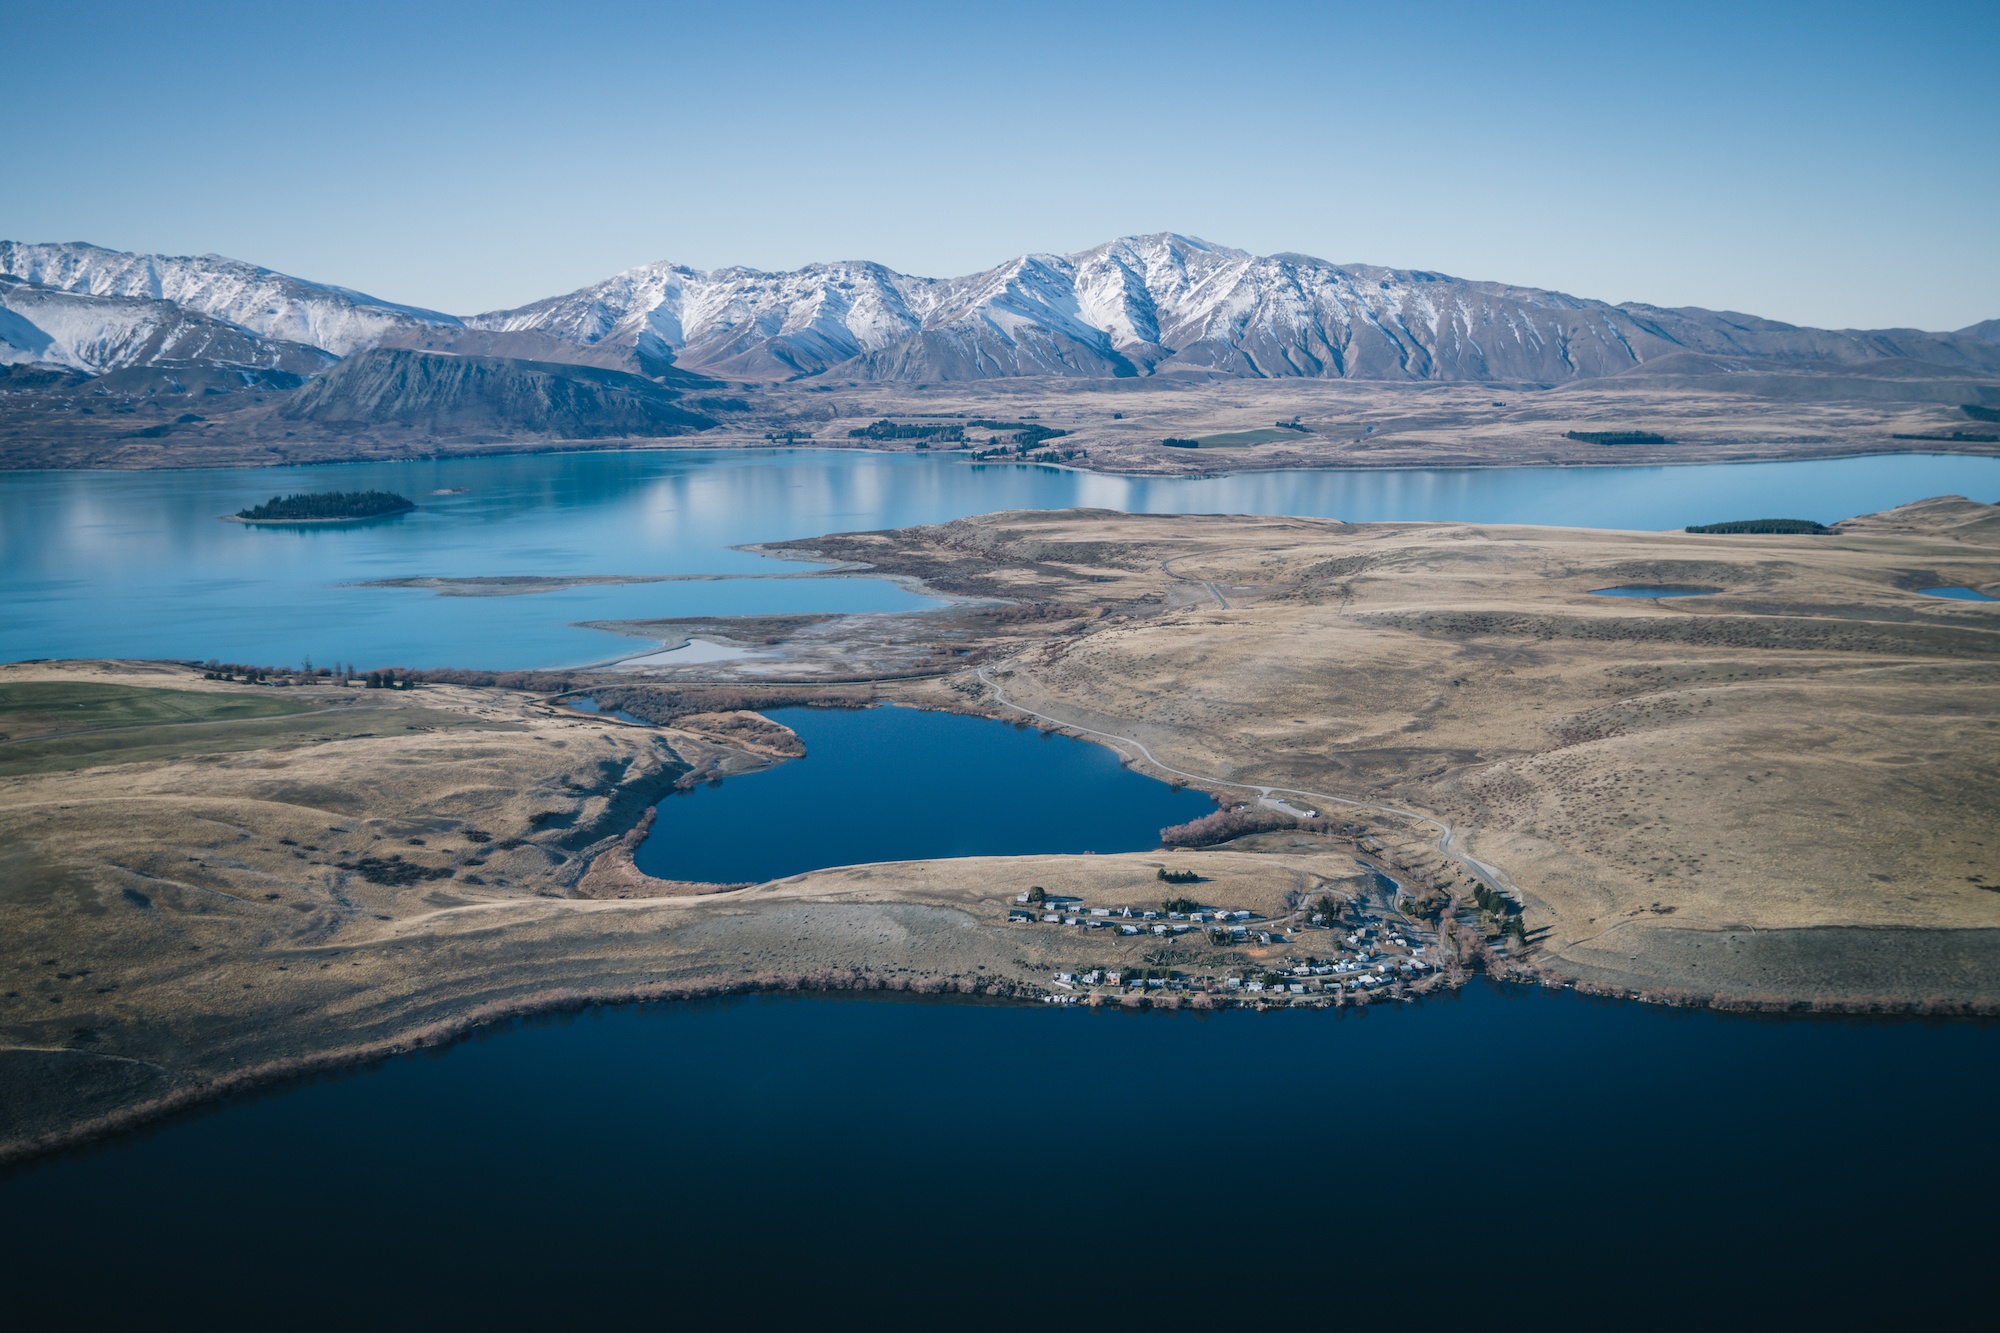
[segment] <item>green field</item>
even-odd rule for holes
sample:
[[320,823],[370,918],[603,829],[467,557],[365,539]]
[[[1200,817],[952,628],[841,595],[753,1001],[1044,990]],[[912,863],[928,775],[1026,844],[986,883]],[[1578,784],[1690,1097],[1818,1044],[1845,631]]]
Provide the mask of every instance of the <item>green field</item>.
[[519,724],[484,721],[461,714],[411,706],[374,706],[361,702],[319,702],[250,694],[123,686],[90,682],[25,682],[0,685],[0,778],[197,754],[219,754],[413,730],[456,729],[520,730]]
[[86,681],[12,682],[0,686],[0,733],[14,739],[107,728],[281,716],[306,712],[313,706],[262,692],[245,694],[127,686]]

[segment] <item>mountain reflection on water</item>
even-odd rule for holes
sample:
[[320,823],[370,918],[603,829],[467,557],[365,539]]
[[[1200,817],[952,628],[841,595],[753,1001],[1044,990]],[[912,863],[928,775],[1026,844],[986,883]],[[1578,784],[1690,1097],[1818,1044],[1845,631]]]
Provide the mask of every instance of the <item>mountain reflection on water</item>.
[[[794,573],[808,567],[730,549],[742,543],[942,521],[998,509],[1084,506],[1145,512],[1289,513],[1356,520],[1459,520],[1659,529],[1771,513],[1830,520],[1936,494],[2000,495],[2000,459],[1934,455],[1703,466],[1294,472],[1189,480],[1111,477],[1022,464],[972,465],[952,455],[766,450],[594,452],[312,467],[154,472],[0,473],[0,566],[10,613],[0,620],[0,659],[111,656],[218,658],[264,664],[351,661],[361,665],[543,667],[601,660],[639,649],[639,641],[574,625],[600,619],[913,609],[933,604],[882,580],[744,580],[603,585],[504,597],[442,597],[430,589],[355,587],[361,581],[410,577]],[[276,493],[380,489],[418,497],[421,508],[393,524],[263,529],[217,519]]]

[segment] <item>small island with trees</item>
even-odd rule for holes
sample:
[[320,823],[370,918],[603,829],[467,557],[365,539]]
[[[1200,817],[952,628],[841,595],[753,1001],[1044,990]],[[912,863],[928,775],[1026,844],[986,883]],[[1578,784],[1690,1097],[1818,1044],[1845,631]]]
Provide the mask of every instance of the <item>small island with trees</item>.
[[224,516],[228,521],[280,524],[353,522],[406,512],[417,508],[413,501],[394,493],[372,490],[364,492],[301,493],[283,497],[274,496],[267,502]]
[[1752,519],[1701,525],[1688,525],[1685,532],[1699,534],[1782,534],[1817,535],[1830,533],[1832,529],[1814,520],[1776,518]]

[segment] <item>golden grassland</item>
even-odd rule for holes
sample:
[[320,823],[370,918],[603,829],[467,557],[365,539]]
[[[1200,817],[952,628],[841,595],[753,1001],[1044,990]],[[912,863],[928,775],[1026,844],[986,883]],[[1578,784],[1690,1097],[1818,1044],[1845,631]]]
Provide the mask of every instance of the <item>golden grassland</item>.
[[[272,1077],[438,1040],[493,1017],[556,1005],[800,984],[1039,996],[1054,968],[1138,963],[1154,942],[1006,925],[1013,895],[1034,884],[1108,905],[1158,903],[1158,870],[1198,859],[1204,900],[1276,915],[1313,891],[1362,892],[1369,861],[1471,918],[1472,870],[1436,847],[1441,826],[1524,904],[1529,945],[1502,948],[1496,966],[1606,990],[1726,1004],[1988,1010],[2000,1003],[1999,612],[1914,591],[1942,583],[2000,590],[2000,509],[1946,498],[1847,523],[1829,537],[1761,537],[1259,518],[1020,513],[790,544],[914,579],[999,616],[955,620],[952,673],[877,685],[874,698],[1020,717],[1121,746],[1145,769],[1251,802],[1255,787],[1368,825],[1367,840],[1268,834],[1200,853],[985,858],[838,868],[732,890],[648,880],[630,863],[635,827],[675,785],[753,770],[797,753],[796,738],[752,714],[713,712],[650,728],[552,706],[523,691],[431,683],[412,691],[231,685],[169,663],[39,663],[0,667],[0,1157],[23,1154]],[[1675,582],[1719,591],[1660,602],[1600,597],[1593,588]],[[824,650],[817,621],[767,636],[781,656]],[[938,613],[916,614],[884,660],[937,638]],[[842,641],[843,672],[868,666]]]
[[[15,730],[0,748],[0,1122],[0,1158],[31,1152],[274,1077],[437,1041],[496,1016],[580,1002],[697,994],[748,986],[809,985],[1035,995],[1054,966],[1119,961],[1143,945],[1009,930],[1005,907],[1032,882],[1119,902],[1158,903],[1160,857],[1023,858],[872,866],[805,875],[736,892],[645,879],[630,867],[631,830],[675,784],[750,771],[799,752],[793,733],[753,714],[705,714],[657,729],[572,712],[517,692],[431,685],[409,692],[315,686],[278,690],[210,681],[172,663],[30,663],[0,668],[0,713]],[[1287,855],[1211,855],[1203,871],[1244,907],[1275,912],[1299,887],[1341,884],[1359,873],[1352,857],[1310,844]]]
[[[790,544],[924,578],[944,589],[1087,608],[1099,618],[987,668],[1012,702],[1080,730],[1136,739],[1166,768],[1224,783],[1282,787],[1394,806],[1451,825],[1466,850],[1503,871],[1526,906],[1541,968],[1614,986],[1714,996],[2000,999],[2000,828],[2000,616],[1993,605],[1923,596],[1915,588],[1956,583],[2000,592],[2000,509],[1946,498],[1843,524],[1831,537],[1715,536],[1454,524],[1346,524],[1296,519],[1013,512],[929,528]],[[1606,586],[1673,583],[1714,587],[1713,595],[1650,601],[1592,595]],[[1421,826],[1385,821],[1410,863],[1447,871]],[[962,695],[1003,712],[977,683],[958,682]]]

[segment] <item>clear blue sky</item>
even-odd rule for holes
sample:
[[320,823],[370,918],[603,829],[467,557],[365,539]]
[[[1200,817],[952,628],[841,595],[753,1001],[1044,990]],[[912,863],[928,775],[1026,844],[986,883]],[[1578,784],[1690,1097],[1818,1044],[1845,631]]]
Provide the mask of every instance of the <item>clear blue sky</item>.
[[698,4],[117,4],[5,0],[7,149],[0,177],[0,236],[182,253],[216,252],[458,313],[522,303],[651,259],[781,269],[817,259],[870,258],[929,276],[972,272],[1024,251],[1069,251],[1134,231],[1174,230],[1266,253],[1284,250],[1558,288],[1594,298],[1731,308],[1818,325],[1958,327],[2000,312],[2000,3],[1344,3]]

